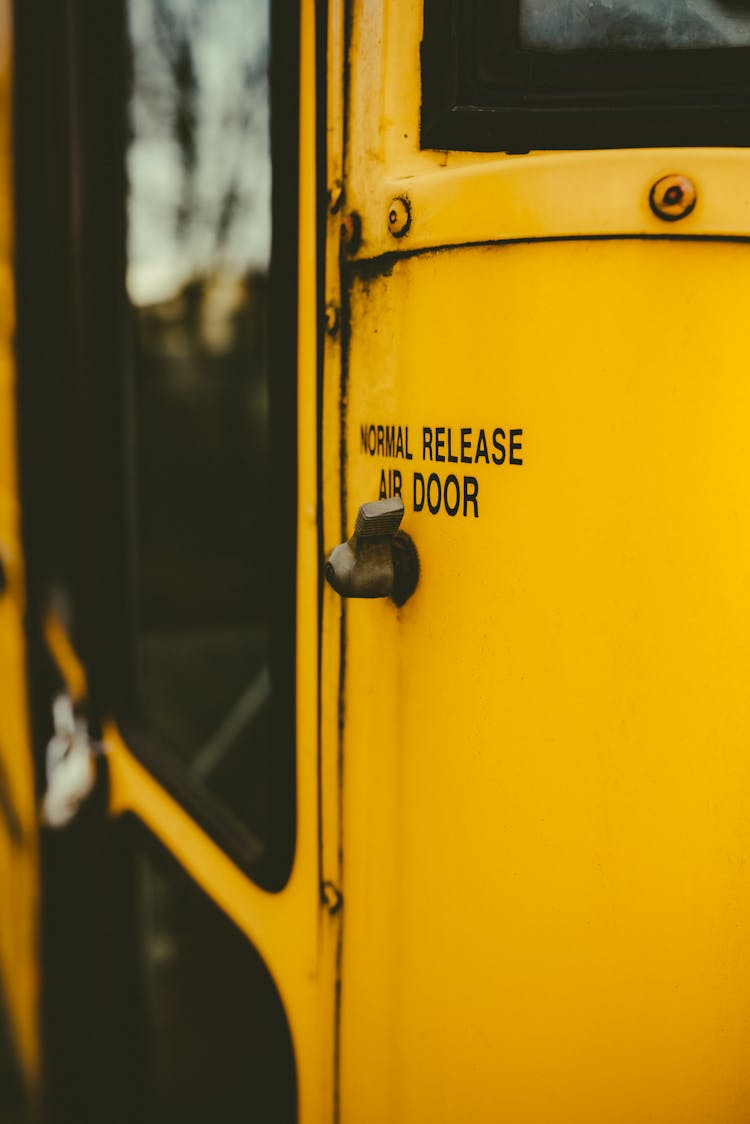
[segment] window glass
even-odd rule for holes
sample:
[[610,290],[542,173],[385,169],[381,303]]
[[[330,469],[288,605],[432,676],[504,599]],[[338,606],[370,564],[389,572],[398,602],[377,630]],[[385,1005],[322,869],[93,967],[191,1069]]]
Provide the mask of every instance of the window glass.
[[200,786],[209,790],[265,843],[279,814],[273,789],[276,763],[292,746],[271,744],[281,738],[270,716],[274,699],[289,712],[291,687],[272,665],[276,570],[273,549],[278,521],[293,522],[294,516],[271,490],[269,296],[271,253],[270,0],[130,0],[128,8],[131,81],[127,167],[127,289],[135,332],[131,365],[135,618],[134,652],[140,714]]
[[601,49],[622,50],[691,49],[750,46],[750,10],[742,0],[598,0],[521,0],[520,17],[521,43],[525,48],[550,50]]

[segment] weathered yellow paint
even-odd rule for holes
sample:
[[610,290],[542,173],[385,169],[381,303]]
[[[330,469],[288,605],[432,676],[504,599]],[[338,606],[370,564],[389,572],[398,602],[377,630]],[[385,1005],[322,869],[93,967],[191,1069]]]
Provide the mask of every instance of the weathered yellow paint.
[[262,956],[278,988],[287,1013],[295,1049],[302,1124],[325,1119],[330,1099],[330,1035],[333,983],[327,947],[331,942],[328,920],[319,909],[315,809],[310,797],[314,791],[315,753],[300,764],[298,789],[306,798],[299,807],[297,856],[291,880],[280,894],[269,894],[254,885],[165,790],[130,752],[113,726],[104,731],[110,784],[110,810],[113,817],[132,812],[158,837],[202,888],[241,929]]
[[286,1009],[295,1049],[299,1094],[299,1124],[331,1120],[334,1091],[333,1046],[336,941],[341,916],[331,916],[321,907],[319,858],[318,707],[318,629],[317,366],[315,113],[315,36],[313,3],[302,4],[300,99],[300,135],[298,383],[298,473],[297,704],[297,845],[293,870],[287,886],[278,894],[266,893],[253,884],[134,757],[113,725],[106,730],[112,816],[134,813],[155,833],[217,904],[229,915],[259,951],[274,978]]
[[[344,916],[342,974],[340,1105],[343,1124],[438,1122],[736,1124],[748,1118],[750,1027],[750,769],[747,765],[750,547],[745,309],[750,295],[749,151],[677,149],[502,155],[419,151],[421,2],[353,0],[343,170],[347,207],[362,218],[362,245],[340,271],[346,322],[341,354],[326,351],[324,457],[326,547],[350,532],[359,503],[378,497],[382,469],[402,471],[407,529],[419,549],[423,574],[415,597],[400,611],[388,602],[348,602],[344,612],[341,773]],[[460,454],[460,430],[505,430],[506,464],[423,463],[422,426],[452,428],[452,455]],[[413,473],[477,477],[479,517],[414,511]],[[669,171],[691,176],[699,201],[691,217],[668,227],[648,210],[648,188]],[[362,452],[361,425],[408,425],[412,461]],[[322,651],[333,663],[342,611],[338,595],[325,590]],[[397,194],[411,201],[411,229],[399,242],[387,232],[388,203]],[[509,429],[520,428],[522,466],[508,464]],[[341,528],[333,489],[337,464],[345,485]],[[323,707],[334,707],[333,684],[323,678]],[[340,409],[341,433],[329,418]]]
[[[341,528],[339,458],[329,454],[338,445],[340,430],[339,400],[335,388],[340,377],[342,297],[339,269],[339,233],[341,221],[348,207],[343,185],[344,55],[344,32],[345,20],[343,0],[332,0],[328,13],[327,74],[327,180],[329,187],[327,205],[327,234],[325,250],[325,300],[336,321],[335,331],[326,333],[324,340],[324,365],[327,387],[334,387],[333,393],[325,393],[323,401],[321,444],[327,454],[320,487],[322,498],[321,517],[325,542],[336,542],[345,533]],[[324,614],[321,653],[321,843],[322,879],[338,887],[341,883],[341,832],[339,739],[339,698],[341,605]]]
[[38,871],[35,798],[28,724],[24,632],[24,578],[19,513],[15,392],[16,376],[14,345],[13,217],[11,160],[12,85],[11,80],[11,5],[0,3],[0,553],[8,581],[6,592],[0,598],[0,683],[3,689],[0,710],[0,782],[3,792],[4,813],[0,817],[0,977],[18,1057],[32,1098],[38,1094],[39,1071],[37,926],[38,922]]
[[[381,466],[403,470],[407,529],[418,546],[424,571],[415,597],[399,612],[388,602],[348,605],[345,764],[345,882],[343,1119],[355,1121],[582,1121],[739,1122],[747,1118],[750,985],[750,803],[748,661],[750,650],[750,523],[744,309],[750,299],[750,246],[632,242],[521,245],[450,251],[405,260],[381,278],[352,282],[353,319],[347,405],[348,522],[360,501],[376,497]],[[421,426],[438,426],[459,427],[522,428],[522,466],[422,462]],[[413,512],[412,472],[477,476],[479,518]],[[360,424],[408,424],[413,461],[387,460],[360,452]]]
[[[423,5],[419,0],[354,0],[348,114],[349,147],[346,174],[347,206],[361,214],[363,238],[359,256],[368,258],[389,252],[488,241],[588,235],[638,234],[745,237],[750,229],[750,150],[677,148],[585,152],[540,152],[518,155],[421,150],[418,143],[421,97],[420,49]],[[687,173],[696,184],[699,198],[694,212],[677,226],[666,225],[648,207],[648,192],[656,179],[673,172]],[[386,227],[389,201],[396,195],[406,195],[412,203],[412,226],[404,239],[396,242]]]
[[[603,237],[628,233],[657,237],[667,234],[721,237],[745,237],[750,227],[750,194],[745,187],[750,169],[750,153],[737,149],[663,149],[567,153],[538,153],[531,157],[485,160],[471,168],[429,172],[412,180],[393,176],[382,186],[379,207],[375,201],[362,254],[370,257],[394,250],[394,241],[385,224],[390,199],[405,193],[412,204],[413,222],[399,249],[421,249],[433,246],[541,238]],[[647,201],[653,183],[673,172],[687,173],[697,188],[696,209],[673,229],[654,214]]]

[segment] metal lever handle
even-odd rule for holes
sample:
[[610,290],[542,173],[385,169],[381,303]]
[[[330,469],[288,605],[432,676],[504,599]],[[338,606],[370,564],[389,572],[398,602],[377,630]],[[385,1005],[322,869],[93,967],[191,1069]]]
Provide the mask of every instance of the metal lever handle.
[[390,596],[398,606],[403,605],[415,590],[419,575],[419,561],[413,542],[405,532],[398,530],[405,510],[401,497],[363,504],[359,509],[352,538],[335,548],[328,557],[325,570],[328,583],[343,597],[372,598]]

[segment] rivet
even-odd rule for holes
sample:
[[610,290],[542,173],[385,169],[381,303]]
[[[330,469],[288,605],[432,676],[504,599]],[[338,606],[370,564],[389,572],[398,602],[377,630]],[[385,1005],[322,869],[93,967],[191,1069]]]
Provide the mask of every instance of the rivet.
[[696,205],[697,193],[693,182],[683,175],[671,174],[660,179],[652,186],[649,197],[650,206],[655,215],[665,221],[673,222],[683,218],[690,214]]
[[388,211],[388,228],[390,232],[394,237],[399,238],[403,237],[409,230],[411,221],[411,211],[409,201],[403,197],[399,196],[391,200]]
[[328,192],[329,210],[330,214],[336,214],[339,210],[343,202],[344,196],[344,184],[340,179],[336,179],[331,185]]
[[326,331],[330,336],[334,336],[338,330],[339,324],[339,310],[336,304],[332,302],[328,302],[325,307],[325,319]]
[[361,241],[361,220],[359,214],[353,211],[344,216],[341,223],[341,239],[346,251],[350,254],[356,253]]

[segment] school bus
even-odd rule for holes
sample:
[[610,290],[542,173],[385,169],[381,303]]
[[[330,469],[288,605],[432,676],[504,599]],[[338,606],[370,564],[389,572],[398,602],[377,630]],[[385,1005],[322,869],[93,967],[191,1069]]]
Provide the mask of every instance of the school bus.
[[7,1048],[27,1121],[115,1121],[402,1122],[743,1122],[750,1106],[750,765],[750,512],[746,317],[750,299],[750,10],[742,0],[328,0],[22,0],[0,2],[0,967]]

